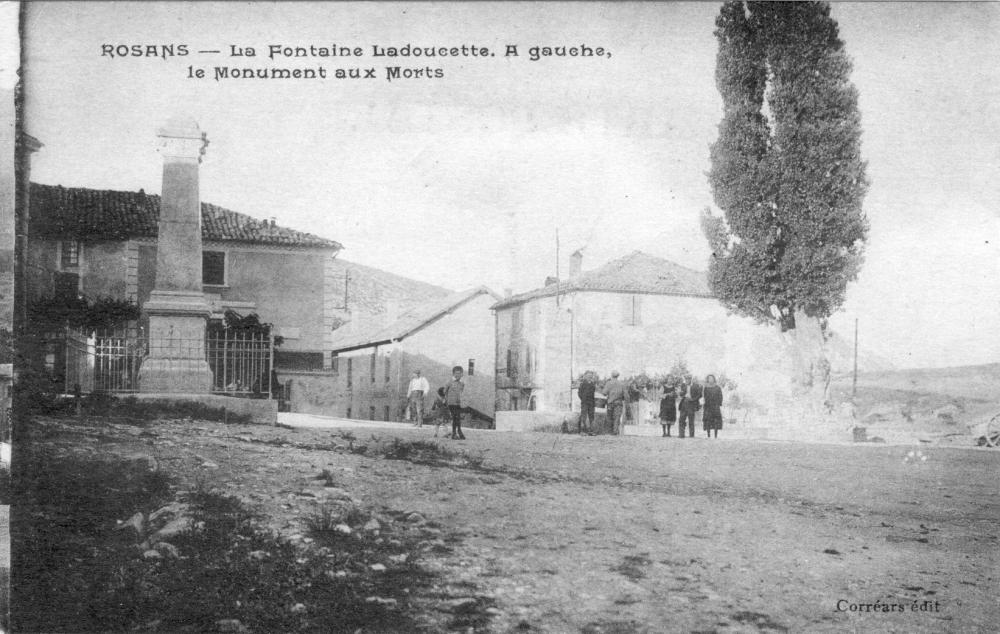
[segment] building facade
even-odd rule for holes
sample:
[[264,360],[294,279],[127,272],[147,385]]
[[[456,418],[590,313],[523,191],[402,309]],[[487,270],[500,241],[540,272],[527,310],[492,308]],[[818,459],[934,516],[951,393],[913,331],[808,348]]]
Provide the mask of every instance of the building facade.
[[[464,401],[475,417],[491,422],[494,412],[494,321],[491,307],[500,297],[487,288],[480,287],[431,300],[402,312],[395,319],[371,320],[366,324],[346,325],[335,331],[331,371],[319,373],[298,372],[290,375],[290,398],[293,411],[367,420],[398,421],[405,419],[408,387],[412,372],[419,369],[434,391],[450,381],[453,366],[461,366],[465,371]],[[429,412],[433,395],[426,395],[425,406]]]
[[575,391],[580,375],[589,370],[606,379],[615,369],[624,377],[645,374],[649,376],[664,375],[680,360],[696,375],[715,374],[741,378],[748,370],[747,360],[757,358],[755,348],[776,343],[774,331],[754,326],[747,320],[731,316],[710,293],[705,274],[641,252],[636,252],[591,271],[581,271],[582,258],[578,252],[570,261],[570,279],[507,298],[496,304],[496,410],[579,411],[579,403]]
[[[342,246],[335,241],[286,228],[202,202],[203,289],[215,319],[221,319],[227,309],[243,315],[255,313],[285,340],[277,354],[277,366],[329,367],[333,323],[336,319],[335,305],[328,300],[340,291],[333,261]],[[31,241],[28,258],[31,298],[78,294],[89,299],[108,298],[133,301],[141,307],[150,297],[156,278],[157,227],[160,197],[139,192],[110,191],[31,184]],[[141,320],[134,328],[143,328]]]

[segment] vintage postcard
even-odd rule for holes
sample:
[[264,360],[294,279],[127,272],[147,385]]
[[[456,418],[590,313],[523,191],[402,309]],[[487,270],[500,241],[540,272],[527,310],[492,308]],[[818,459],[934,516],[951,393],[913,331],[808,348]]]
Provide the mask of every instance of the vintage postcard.
[[1000,531],[1000,179],[1000,3],[550,2],[289,2],[3,2],[4,25],[19,30],[20,51],[6,51],[2,65],[6,157],[0,254],[0,391],[3,481],[0,581],[4,632],[507,632],[990,631],[1000,618],[995,589]]

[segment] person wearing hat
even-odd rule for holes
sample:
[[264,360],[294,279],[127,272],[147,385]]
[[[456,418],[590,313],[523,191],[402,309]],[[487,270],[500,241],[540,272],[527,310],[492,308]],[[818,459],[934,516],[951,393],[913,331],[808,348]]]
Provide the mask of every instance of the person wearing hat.
[[626,387],[624,383],[618,379],[620,373],[616,370],[611,372],[611,377],[605,384],[603,391],[607,399],[607,411],[608,423],[611,427],[613,433],[617,435],[621,435],[623,431],[622,419],[624,402],[626,397]]

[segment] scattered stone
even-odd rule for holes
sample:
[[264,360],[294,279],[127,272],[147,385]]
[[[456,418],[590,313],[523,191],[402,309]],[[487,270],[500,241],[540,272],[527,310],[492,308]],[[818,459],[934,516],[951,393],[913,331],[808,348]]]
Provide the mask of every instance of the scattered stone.
[[160,541],[153,546],[153,550],[159,553],[164,557],[174,559],[180,558],[180,552],[177,547],[170,543]]
[[161,559],[162,557],[161,553],[156,550],[151,549],[145,551],[142,555],[144,559]]
[[824,554],[833,555],[839,555],[843,553],[841,553],[835,549],[831,549],[827,548],[829,549],[824,549],[823,552]]
[[380,563],[370,565],[370,569],[377,572],[383,572],[387,570],[386,566]]
[[385,606],[390,607],[396,607],[398,602],[395,598],[385,598],[376,596],[366,597],[365,601],[368,603],[374,603]]
[[475,606],[478,601],[475,597],[460,597],[444,602],[448,610],[454,612],[461,612],[466,611]]
[[143,534],[145,524],[143,515],[140,511],[132,516],[132,517],[118,525],[117,530],[126,531],[131,532],[136,539]]
[[323,494],[327,497],[338,499],[345,499],[350,498],[349,493],[343,489],[335,486],[330,487],[324,487],[322,490]]
[[259,561],[265,559],[270,555],[266,551],[260,550],[251,551],[248,555],[250,559]]
[[420,513],[416,512],[412,512],[406,516],[406,521],[413,523],[423,523],[427,521]]
[[503,613],[502,612],[501,610],[495,607],[488,607],[484,612],[492,616],[499,616]]
[[[175,502],[158,509],[149,515],[149,522],[152,526],[162,521],[164,522],[187,513],[189,509],[189,505],[184,503]],[[178,492],[178,494],[183,494],[187,492]]]
[[218,632],[241,634],[244,634],[250,632],[249,628],[237,619],[222,619],[215,622]]
[[408,558],[408,554],[404,553],[402,554],[389,556],[388,559],[391,563],[402,564],[406,562]]
[[190,530],[192,527],[192,522],[191,518],[182,516],[174,519],[170,521],[152,535],[151,539],[155,544],[155,541],[168,539]]
[[380,523],[376,518],[372,518],[363,526],[364,530],[369,531],[378,531],[382,528]]
[[159,470],[159,465],[156,459],[152,456],[141,454],[136,454],[125,457],[133,465],[141,469],[152,472]]
[[306,612],[307,608],[305,604],[301,603],[297,603],[290,608],[290,612],[294,614],[301,614]]
[[335,526],[334,529],[336,531],[346,535],[349,535],[353,533],[353,529],[349,525],[341,523]]

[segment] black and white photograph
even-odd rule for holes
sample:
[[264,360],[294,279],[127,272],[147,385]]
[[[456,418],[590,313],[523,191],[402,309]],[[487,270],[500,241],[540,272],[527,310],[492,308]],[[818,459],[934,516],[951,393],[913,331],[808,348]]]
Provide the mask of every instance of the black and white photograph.
[[0,621],[1,632],[516,632],[604,634],[708,632],[990,632],[1000,619],[1000,2],[176,2],[0,2],[4,164],[0,193]]

